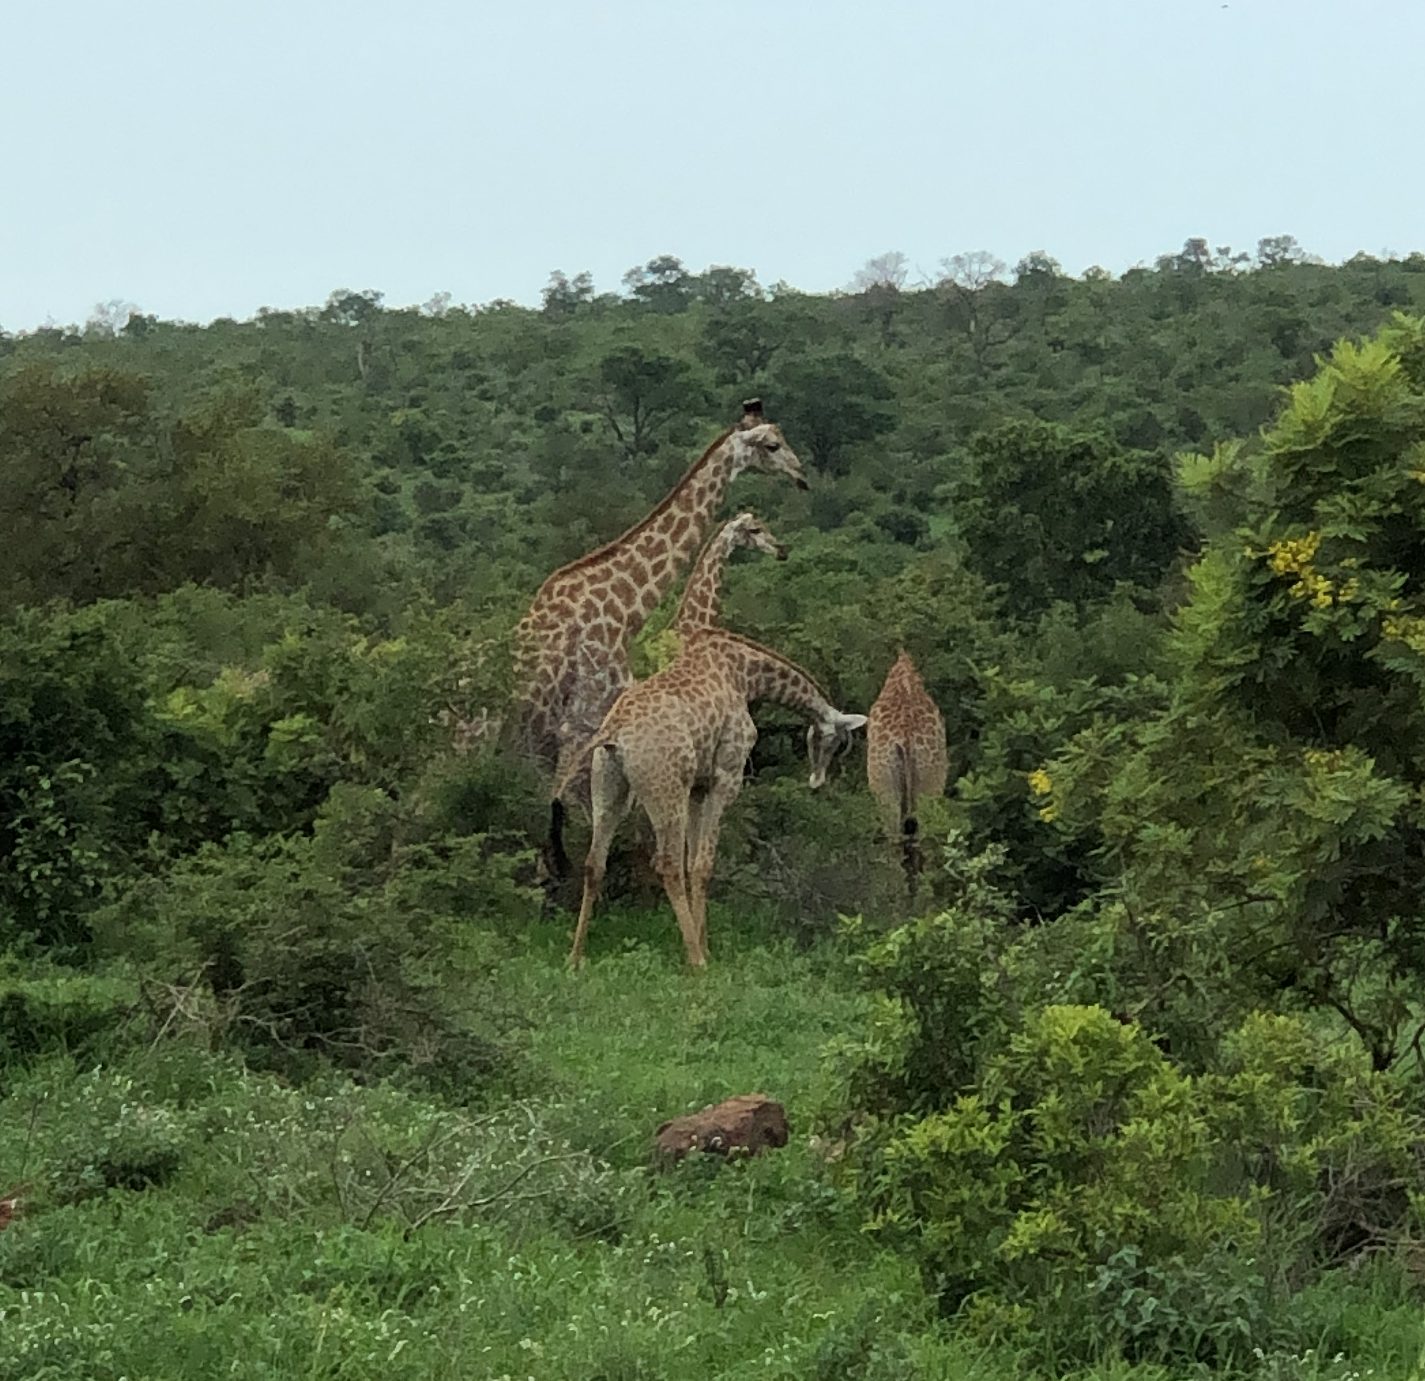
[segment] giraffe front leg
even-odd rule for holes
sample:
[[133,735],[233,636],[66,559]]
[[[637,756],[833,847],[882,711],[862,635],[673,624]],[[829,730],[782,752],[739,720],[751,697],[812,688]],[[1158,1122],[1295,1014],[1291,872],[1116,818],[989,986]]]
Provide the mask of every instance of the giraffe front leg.
[[592,837],[584,868],[584,883],[580,909],[568,963],[574,967],[582,964],[589,920],[600,893],[612,840],[630,805],[629,786],[614,749],[607,747],[598,750],[591,771],[591,788],[593,823]]

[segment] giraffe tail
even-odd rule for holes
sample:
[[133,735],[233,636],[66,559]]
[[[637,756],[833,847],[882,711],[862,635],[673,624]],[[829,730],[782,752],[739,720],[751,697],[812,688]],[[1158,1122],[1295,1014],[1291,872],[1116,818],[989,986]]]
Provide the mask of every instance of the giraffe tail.
[[914,898],[921,865],[921,854],[919,834],[919,821],[914,813],[916,797],[912,776],[912,765],[908,751],[903,743],[896,743],[896,755],[898,763],[897,779],[900,799],[902,864],[910,897]]
[[551,801],[549,836],[549,850],[552,868],[556,876],[560,878],[567,877],[570,871],[570,863],[565,846],[563,835],[566,812],[563,800],[557,797]]
[[915,838],[919,830],[919,822],[914,812],[915,800],[911,779],[911,764],[904,744],[897,743],[895,752],[898,762],[897,783],[899,790],[899,798],[902,835],[907,842]]
[[580,774],[588,769],[596,747],[613,747],[606,741],[594,740],[581,751],[556,787],[550,803],[550,818],[548,842],[548,850],[551,867],[558,878],[566,878],[572,869],[563,838],[567,812],[563,797],[576,781]]

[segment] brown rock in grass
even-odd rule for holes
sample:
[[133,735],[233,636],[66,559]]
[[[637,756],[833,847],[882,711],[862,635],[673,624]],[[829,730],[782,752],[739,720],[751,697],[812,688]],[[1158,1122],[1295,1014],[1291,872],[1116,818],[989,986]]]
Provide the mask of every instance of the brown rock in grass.
[[759,1093],[736,1096],[697,1112],[664,1122],[655,1133],[655,1157],[666,1163],[677,1163],[693,1149],[721,1155],[756,1155],[768,1148],[780,1148],[787,1144],[789,1132],[785,1111],[781,1104]]

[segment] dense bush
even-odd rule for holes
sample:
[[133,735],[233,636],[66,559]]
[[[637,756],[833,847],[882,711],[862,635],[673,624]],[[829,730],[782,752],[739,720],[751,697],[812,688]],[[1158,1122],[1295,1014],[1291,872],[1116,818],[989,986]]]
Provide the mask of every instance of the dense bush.
[[525,861],[485,834],[424,838],[392,799],[375,789],[341,785],[318,813],[313,834],[233,839],[205,847],[157,877],[139,880],[94,918],[102,947],[141,962],[182,991],[201,983],[216,1000],[203,1019],[243,1043],[257,1059],[295,1075],[313,1071],[313,1054],[372,1074],[396,1066],[421,1069],[475,1091],[512,1073],[504,1036],[513,1015],[501,1008],[478,921],[497,919],[507,925],[530,913],[533,894],[514,879]]
[[73,945],[83,939],[83,915],[125,853],[143,841],[145,816],[154,806],[140,788],[152,736],[139,669],[107,628],[101,611],[24,610],[0,622],[0,862],[0,941],[31,939],[50,946]]
[[957,526],[965,542],[972,567],[989,583],[1004,589],[1007,609],[1021,615],[1039,613],[1057,600],[1079,605],[1111,593],[1118,584],[1131,584],[1145,591],[1155,590],[1189,535],[1185,524],[1176,511],[1169,468],[1156,457],[1124,451],[1104,434],[1076,433],[1063,425],[1014,421],[976,435],[970,445],[970,463],[951,491]]
[[1425,775],[1425,721],[1420,712],[1419,574],[1425,567],[1425,491],[1417,473],[1425,432],[1425,326],[1403,319],[1361,347],[1343,343],[1310,381],[1298,385],[1257,449],[1229,446],[1183,462],[1190,489],[1220,514],[1167,645],[1173,694],[1158,714],[1088,727],[1043,765],[1045,812],[1068,838],[1091,826],[1165,949],[1191,950],[1214,967],[1212,1003],[1244,1007],[1281,1002],[1334,1012],[1365,1045],[1376,1068],[1388,1068],[1417,1038],[1413,999],[1425,959],[1419,912],[1421,819],[1416,804]]
[[1369,1241],[1369,1232],[1401,1232],[1407,1225],[1409,1190],[1419,1172],[1420,1119],[1404,1111],[1390,1084],[1334,1054],[1297,1019],[1258,1016],[1229,1038],[1221,1073],[1184,1076],[1135,1025],[1121,1023],[1098,1007],[1048,1006],[1032,1012],[979,1068],[972,1091],[894,1134],[880,1152],[867,1194],[875,1227],[913,1244],[945,1305],[988,1336],[1031,1335],[1046,1357],[1085,1359],[1115,1351],[1135,1359],[1176,1357],[1222,1365],[1246,1362],[1254,1350],[1292,1341],[1286,1302],[1295,1286]]
[[124,1026],[139,1005],[139,986],[129,973],[85,972],[32,962],[23,967],[0,957],[0,1071],[42,1053],[58,1050],[82,1053]]

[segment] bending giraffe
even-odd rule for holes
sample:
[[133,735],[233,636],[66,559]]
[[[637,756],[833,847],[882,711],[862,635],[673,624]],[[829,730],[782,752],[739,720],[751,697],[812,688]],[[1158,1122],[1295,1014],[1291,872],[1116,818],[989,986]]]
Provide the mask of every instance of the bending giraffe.
[[945,723],[908,654],[902,650],[888,673],[880,693],[869,711],[867,730],[867,771],[870,790],[880,804],[887,837],[899,844],[909,887],[913,893],[920,866],[918,803],[924,797],[944,794],[948,771]]
[[550,782],[574,755],[562,734],[573,733],[576,751],[628,680],[628,645],[696,552],[732,481],[747,469],[784,474],[802,488],[808,487],[800,462],[775,424],[765,420],[760,399],[746,400],[739,424],[720,435],[646,518],[612,542],[554,572],[540,588],[526,616],[516,628],[517,729],[523,748]]
[[635,800],[643,806],[655,833],[655,867],[677,918],[689,964],[699,969],[707,965],[706,904],[723,814],[740,792],[745,766],[758,734],[748,704],[769,698],[801,711],[812,721],[807,733],[811,788],[822,786],[832,757],[866,721],[866,716],[838,711],[804,670],[767,648],[720,629],[700,629],[689,635],[672,666],[623,692],[585,752],[590,760],[593,834],[584,870],[584,890],[570,957],[574,965],[582,961],[589,921],[600,891],[613,834]]
[[[588,787],[584,748],[602,724],[604,716],[631,681],[625,666],[602,667],[581,648],[581,688],[570,716],[561,727],[561,753],[555,780],[559,785],[551,803],[550,849],[556,871],[563,877],[569,869],[563,842],[566,797],[574,790]],[[726,565],[735,550],[746,547],[785,561],[788,551],[754,513],[746,510],[724,524],[703,548],[689,578],[672,625],[681,640],[701,629],[718,627],[721,617],[721,586]]]

